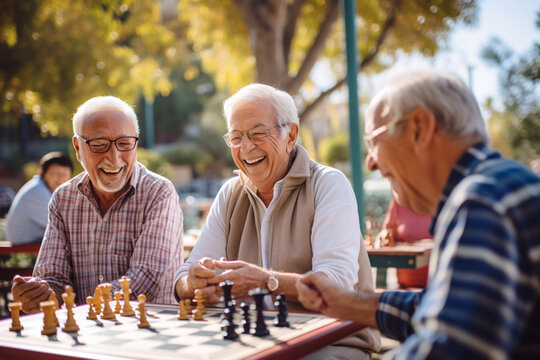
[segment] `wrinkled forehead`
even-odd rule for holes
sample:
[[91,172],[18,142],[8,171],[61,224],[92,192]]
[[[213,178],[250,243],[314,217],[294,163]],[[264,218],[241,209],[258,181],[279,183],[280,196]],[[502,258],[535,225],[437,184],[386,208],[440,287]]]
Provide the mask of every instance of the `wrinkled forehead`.
[[118,136],[127,135],[136,135],[136,129],[135,125],[129,117],[129,116],[122,111],[116,108],[103,108],[87,114],[82,122],[82,128],[83,132],[86,136],[91,135],[101,135],[105,132],[112,131],[114,130],[119,132]]
[[231,117],[229,127],[231,129],[250,127],[261,125],[269,126],[275,124],[275,112],[269,101],[265,99],[259,99],[255,101],[240,101],[235,104],[234,105],[231,110]]

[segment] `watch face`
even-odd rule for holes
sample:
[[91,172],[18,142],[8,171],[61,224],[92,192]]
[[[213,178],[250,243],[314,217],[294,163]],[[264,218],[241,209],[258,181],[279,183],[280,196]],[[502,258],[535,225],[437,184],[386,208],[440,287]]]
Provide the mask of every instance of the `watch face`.
[[279,282],[276,276],[274,275],[270,275],[267,281],[267,286],[270,291],[274,291],[278,288],[279,284]]

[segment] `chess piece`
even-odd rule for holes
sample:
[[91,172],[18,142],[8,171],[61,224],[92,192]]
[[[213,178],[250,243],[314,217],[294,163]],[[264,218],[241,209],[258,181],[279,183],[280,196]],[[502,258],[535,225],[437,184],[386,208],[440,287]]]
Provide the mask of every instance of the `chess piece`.
[[235,326],[233,322],[233,313],[231,309],[229,308],[225,308],[224,310],[225,318],[222,322],[222,331],[223,337],[224,339],[233,340],[237,338],[238,338],[238,335],[235,331]]
[[123,295],[124,305],[122,309],[121,316],[131,316],[135,315],[135,313],[132,308],[130,304],[129,297],[131,291],[129,287],[131,281],[132,280],[125,276],[122,276],[122,277],[119,281],[122,287],[122,291]]
[[42,335],[52,335],[57,333],[56,325],[54,321],[53,314],[55,305],[53,301],[49,300],[40,302],[40,310],[44,313],[43,328],[41,332]]
[[103,303],[104,305],[103,309],[103,313],[101,317],[103,319],[115,319],[115,315],[110,306],[112,284],[108,283],[104,283],[99,285],[103,299]]
[[119,292],[115,292],[114,295],[116,302],[115,309],[115,313],[119,315],[122,308],[120,301],[121,297],[122,299],[122,294]]
[[249,315],[250,305],[246,303],[242,303],[241,306],[243,317],[242,323],[243,327],[243,333],[245,334],[249,334],[251,329],[250,314]]
[[146,318],[146,305],[145,307],[146,300],[146,296],[142,294],[141,293],[138,297],[139,305],[138,304],[139,318],[139,323],[136,325],[140,328],[149,328],[150,326]]
[[86,299],[86,301],[89,306],[89,308],[87,318],[88,319],[90,320],[97,319],[97,315],[93,308],[94,306],[94,300],[92,296],[88,296]]
[[193,319],[199,321],[203,320],[203,315],[202,311],[201,311],[197,309],[193,312]]
[[75,301],[75,293],[73,293],[73,288],[68,284],[65,288],[66,292],[62,294],[62,298],[66,306],[67,312],[67,318],[62,331],[67,332],[78,332],[79,328],[74,319],[73,310],[74,305]]
[[8,307],[11,314],[12,321],[11,325],[9,329],[11,331],[18,331],[23,329],[23,327],[20,321],[20,312],[22,308],[22,303],[20,302],[11,302],[13,303],[9,303]]
[[185,304],[186,303],[182,300],[180,300],[179,303],[178,320],[188,320],[188,314]]
[[256,288],[248,292],[249,296],[253,296],[255,301],[257,314],[256,325],[255,329],[252,329],[251,333],[255,336],[261,337],[269,335],[269,331],[264,321],[263,308],[263,304],[264,296],[269,293],[266,289]]
[[185,299],[184,301],[187,313],[189,314],[192,313],[192,307],[191,300],[189,299]]
[[59,321],[56,314],[56,310],[60,309],[59,308],[59,304],[54,291],[50,294],[49,300],[53,301],[55,305],[53,313],[53,318],[56,325],[56,326],[60,326]]
[[99,286],[97,286],[94,291],[93,304],[95,309],[96,315],[99,315],[101,313],[102,307],[101,308],[102,301],[102,297],[101,290]]
[[202,315],[206,313],[205,305],[204,307],[204,301],[202,293],[202,290],[198,289],[196,290],[195,291],[195,301],[197,302],[196,311],[200,311]]
[[277,318],[276,325],[278,327],[290,327],[290,324],[287,320],[288,313],[286,309],[286,298],[284,293],[282,293],[278,295],[277,294],[276,299],[277,300],[274,304],[278,309],[279,310]]

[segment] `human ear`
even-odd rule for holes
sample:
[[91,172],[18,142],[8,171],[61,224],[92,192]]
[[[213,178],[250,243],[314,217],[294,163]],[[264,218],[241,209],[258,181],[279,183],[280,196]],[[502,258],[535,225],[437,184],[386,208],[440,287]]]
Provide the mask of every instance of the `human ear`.
[[76,156],[78,161],[80,162],[79,149],[79,145],[77,136],[73,136],[72,138],[72,142],[75,150],[76,152]]
[[287,137],[287,151],[290,153],[294,147],[296,143],[298,136],[299,132],[299,128],[297,124],[291,124],[289,133]]
[[437,129],[437,122],[434,114],[430,110],[423,108],[419,108],[414,111],[411,115],[411,122],[413,127],[414,141],[414,148],[416,152],[425,151],[431,145],[432,141]]

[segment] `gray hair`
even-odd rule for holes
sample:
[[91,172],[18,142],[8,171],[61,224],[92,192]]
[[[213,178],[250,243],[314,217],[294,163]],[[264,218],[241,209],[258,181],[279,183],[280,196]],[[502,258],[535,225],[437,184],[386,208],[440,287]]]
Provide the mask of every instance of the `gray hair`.
[[73,117],[73,130],[75,135],[81,135],[83,122],[88,116],[97,112],[105,110],[116,110],[122,112],[135,125],[137,136],[139,135],[139,129],[137,117],[132,107],[121,99],[113,96],[97,96],[86,101],[86,102],[79,106]]
[[[436,118],[437,124],[447,135],[465,137],[475,142],[489,143],[489,136],[477,101],[472,92],[461,79],[451,73],[436,71],[414,71],[397,74],[391,77],[377,98],[384,103],[383,110],[380,116],[389,116],[388,124],[394,122],[418,108],[425,108],[432,112]],[[389,133],[402,131],[403,126],[396,125],[395,129],[390,129]]]
[[296,106],[291,95],[283,91],[267,85],[255,83],[246,86],[224,101],[223,106],[223,110],[227,123],[227,127],[230,131],[230,124],[232,109],[234,105],[240,102],[247,102],[254,103],[263,100],[267,100],[274,111],[274,115],[279,124],[283,125],[290,124],[294,124],[299,125],[299,119]]

